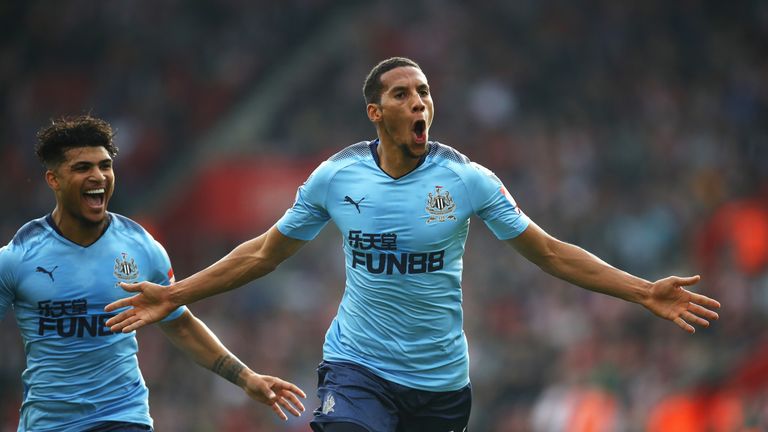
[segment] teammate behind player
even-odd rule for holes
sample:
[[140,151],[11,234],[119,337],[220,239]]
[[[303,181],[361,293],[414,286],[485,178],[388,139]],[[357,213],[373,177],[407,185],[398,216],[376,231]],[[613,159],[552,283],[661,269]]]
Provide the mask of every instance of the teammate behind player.
[[578,286],[640,304],[692,334],[695,325],[706,326],[719,316],[709,308],[720,307],[716,301],[682,288],[697,283],[699,276],[680,278],[674,276],[651,282],[620,271],[582,249],[549,236],[523,213],[495,175],[450,147],[427,139],[434,114],[429,84],[420,67],[408,58],[391,58],[376,65],[365,80],[364,93],[368,117],[376,128],[378,139],[349,146],[320,165],[298,190],[296,201],[276,225],[257,238],[245,242],[215,264],[166,289],[150,283],[128,284],[123,288],[140,294],[108,305],[108,310],[132,305],[107,323],[114,330],[130,331],[161,319],[177,307],[226,291],[269,273],[317,234],[331,219],[342,233],[347,275],[346,288],[337,313],[328,330],[318,371],[320,407],[314,412],[313,430],[323,432],[429,432],[464,431],[468,423],[471,405],[467,342],[462,328],[461,285],[462,258],[471,215],[478,215],[498,238],[507,242],[523,256],[551,274]]
[[[130,281],[150,281],[164,286],[173,282],[173,274],[167,252],[140,225],[125,217],[106,211],[115,186],[113,159],[118,152],[110,125],[104,121],[90,116],[59,119],[39,132],[37,154],[46,168],[45,180],[56,196],[56,207],[49,215],[26,223],[8,244],[0,249],[0,319],[13,306],[25,346],[27,367],[22,376],[24,391],[18,431],[96,432],[115,431],[151,431],[153,422],[148,410],[148,392],[137,363],[137,341],[134,333],[112,333],[105,323],[112,315],[103,313],[104,305],[126,296],[116,283]],[[211,331],[184,306],[170,312],[160,326],[167,337],[195,361],[242,388],[249,397],[267,405],[282,419],[287,419],[284,409],[297,417],[304,408],[297,396],[306,397],[298,387],[279,378],[254,373],[228,351]]]

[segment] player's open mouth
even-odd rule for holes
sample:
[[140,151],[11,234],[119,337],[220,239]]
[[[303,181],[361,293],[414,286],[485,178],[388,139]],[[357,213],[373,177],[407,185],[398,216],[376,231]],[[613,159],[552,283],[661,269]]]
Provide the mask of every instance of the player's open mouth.
[[97,189],[91,189],[84,192],[83,195],[85,201],[88,206],[93,208],[97,208],[101,207],[104,203],[105,195],[105,188],[99,188]]
[[413,127],[413,131],[415,135],[415,141],[418,143],[426,143],[426,124],[425,120],[419,120],[415,122]]

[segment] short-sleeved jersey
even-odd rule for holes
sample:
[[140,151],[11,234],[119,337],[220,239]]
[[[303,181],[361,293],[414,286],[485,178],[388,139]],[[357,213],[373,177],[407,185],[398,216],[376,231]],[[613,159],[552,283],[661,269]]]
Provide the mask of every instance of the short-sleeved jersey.
[[346,286],[338,311],[327,332],[323,350],[324,359],[330,361],[349,361],[365,366],[383,378],[413,388],[431,391],[450,391],[460,389],[469,383],[469,364],[467,343],[463,330],[461,279],[462,260],[471,214],[479,216],[499,239],[510,239],[522,233],[529,223],[501,182],[493,173],[451,148],[436,142],[429,142],[427,152],[413,171],[396,180],[380,169],[377,153],[378,141],[353,144],[321,164],[298,190],[295,203],[277,223],[278,231],[289,237],[304,240],[313,239],[331,219],[342,233],[346,267]]
[[[104,305],[130,295],[116,284],[121,281],[134,282],[146,280],[167,286],[173,276],[170,261],[163,247],[135,222],[118,214],[108,213],[109,225],[100,238],[93,244],[83,247],[65,238],[56,227],[50,215],[25,224],[8,244],[0,249],[0,320],[12,306],[23,338],[27,364],[22,376],[24,391],[18,431],[81,431],[96,423],[107,421],[121,421],[152,425],[148,407],[148,390],[139,369],[136,355],[138,348],[135,333],[112,333],[104,323],[113,315],[103,312]],[[166,319],[175,319],[185,311],[180,307]]]

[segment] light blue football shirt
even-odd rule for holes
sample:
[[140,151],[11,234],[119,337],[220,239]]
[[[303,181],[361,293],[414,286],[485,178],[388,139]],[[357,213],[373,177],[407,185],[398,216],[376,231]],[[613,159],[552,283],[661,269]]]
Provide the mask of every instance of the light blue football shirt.
[[[18,431],[82,431],[95,424],[106,421],[120,421],[152,425],[148,404],[148,390],[139,369],[136,355],[138,348],[135,333],[112,333],[104,324],[113,314],[104,313],[103,308],[107,304],[130,295],[115,284],[122,281],[133,282],[147,280],[167,286],[173,276],[170,261],[164,249],[141,226],[129,219],[109,212],[110,224],[98,241],[86,247],[74,243],[62,236],[49,215],[25,224],[8,244],[0,249],[0,320],[10,306],[14,308],[18,326],[23,337],[27,366],[22,375],[24,391]],[[170,321],[181,315],[185,308],[179,308],[165,319]]]
[[346,287],[338,311],[327,332],[323,350],[324,359],[330,361],[350,361],[367,367],[384,379],[413,388],[431,391],[450,391],[460,389],[469,383],[469,364],[467,343],[463,330],[461,279],[462,259],[471,214],[478,215],[499,239],[510,239],[522,233],[529,223],[501,182],[493,173],[448,146],[432,141],[417,168],[399,179],[394,179],[380,169],[376,150],[378,141],[353,144],[321,164],[298,190],[295,203],[276,224],[279,231],[290,238],[312,240],[329,220],[333,220],[342,234],[346,266]]

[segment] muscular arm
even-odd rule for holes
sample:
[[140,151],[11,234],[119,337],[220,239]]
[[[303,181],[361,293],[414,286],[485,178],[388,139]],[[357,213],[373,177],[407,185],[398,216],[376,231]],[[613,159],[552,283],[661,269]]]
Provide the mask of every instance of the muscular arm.
[[156,322],[164,318],[179,306],[189,304],[204,298],[231,290],[271,272],[281,263],[300,249],[307,242],[290,238],[281,233],[274,226],[265,233],[258,237],[241,244],[227,255],[212,265],[201,271],[168,287],[148,282],[142,282],[134,284],[120,284],[124,290],[138,294],[114,302],[106,306],[105,310],[109,312],[126,307],[132,307],[120,313],[106,322],[113,332],[130,332],[148,324]]
[[230,352],[226,349],[217,337],[211,332],[207,326],[190,312],[186,311],[177,319],[159,324],[161,329],[169,340],[199,365],[216,373],[236,385],[241,386],[244,381],[243,375],[253,373]]
[[241,244],[224,257],[209,267],[172,285],[168,291],[170,301],[176,306],[185,305],[210,296],[231,290],[263,276],[275,270],[279,264],[297,252],[307,242],[290,238],[282,234],[274,225],[265,233]]
[[563,242],[551,236],[531,221],[529,227],[519,236],[507,241],[512,246],[523,256],[549,274],[586,289],[606,294],[636,303],[642,303],[649,293],[651,282],[622,271],[608,264],[596,256],[577,246]]
[[642,305],[658,316],[670,320],[689,333],[695,333],[694,324],[705,327],[709,325],[709,320],[718,319],[718,314],[707,308],[719,308],[720,304],[716,300],[694,293],[682,288],[699,282],[699,276],[684,278],[672,276],[653,282],[648,281],[613,267],[594,255],[574,245],[563,242],[551,236],[531,221],[528,228],[517,237],[507,241],[512,246],[522,255],[548,273],[585,289],[609,295]]
[[275,377],[257,374],[246,366],[230,352],[208,328],[203,322],[198,319],[189,311],[185,311],[180,317],[169,322],[160,323],[160,327],[169,340],[197,363],[203,367],[210,370],[243,389],[251,398],[272,407],[273,411],[281,418],[288,419],[280,407],[287,409],[293,415],[298,416],[304,409],[297,396],[306,397],[304,393],[295,385]]

